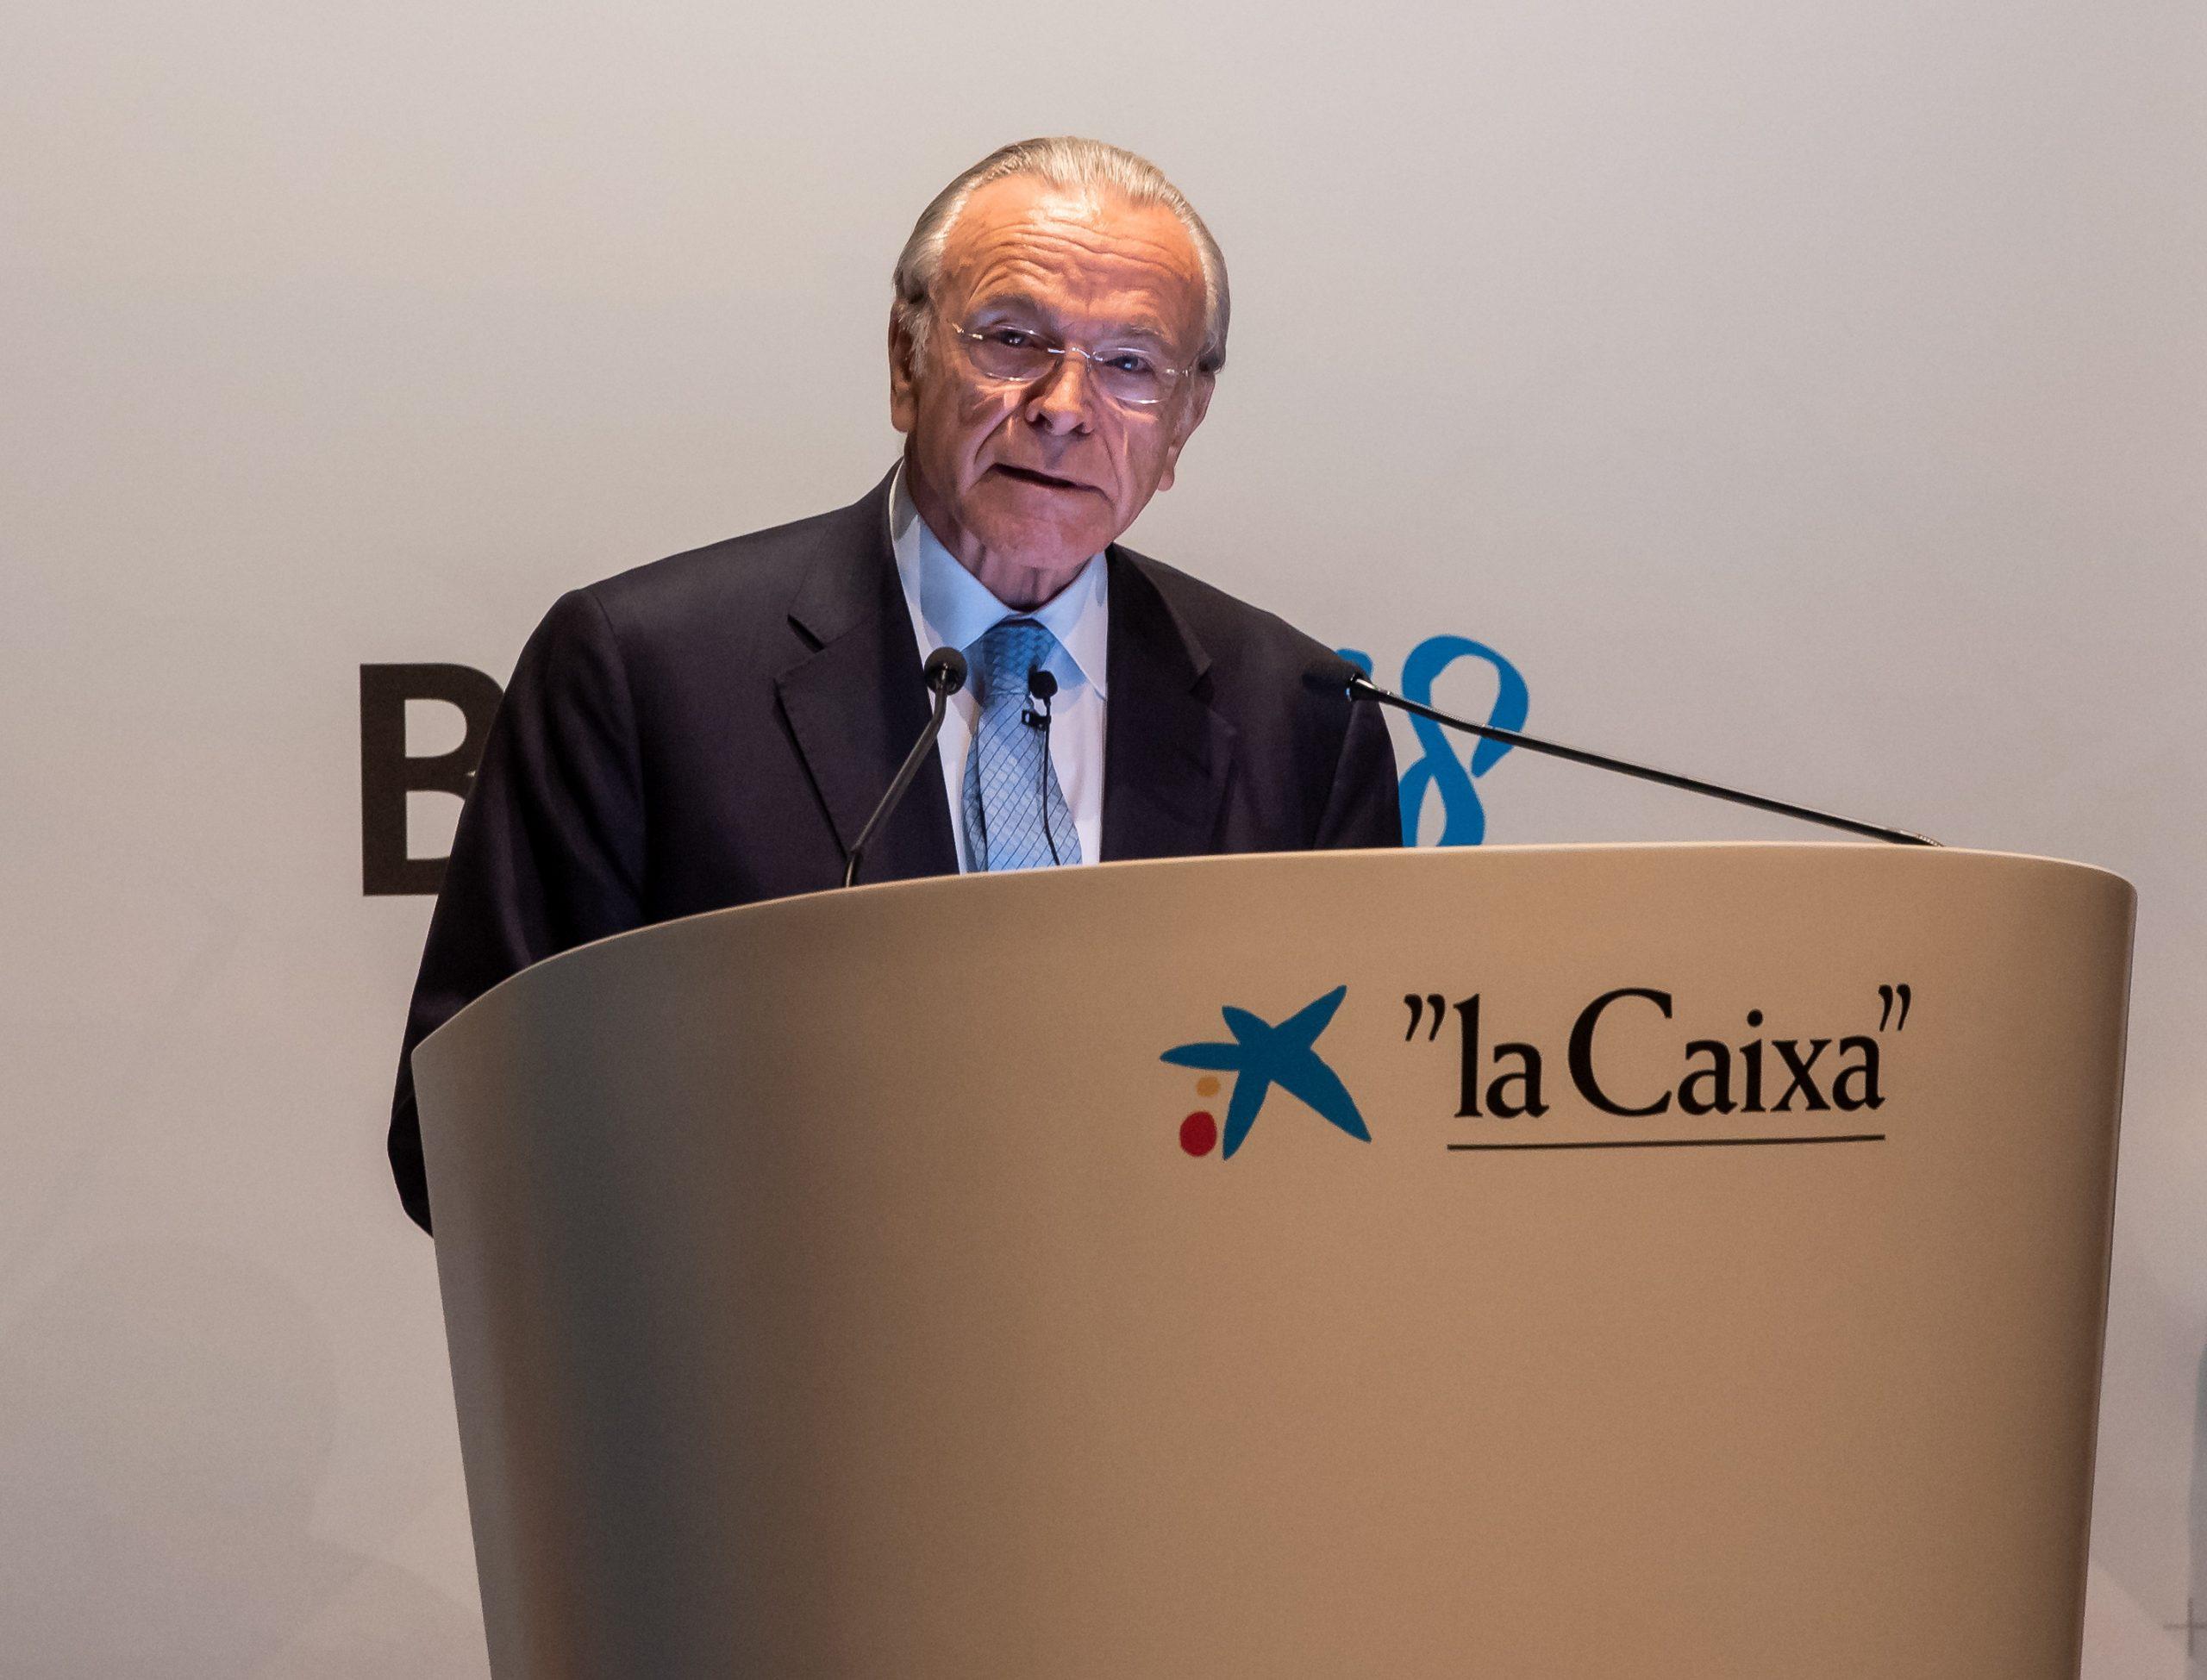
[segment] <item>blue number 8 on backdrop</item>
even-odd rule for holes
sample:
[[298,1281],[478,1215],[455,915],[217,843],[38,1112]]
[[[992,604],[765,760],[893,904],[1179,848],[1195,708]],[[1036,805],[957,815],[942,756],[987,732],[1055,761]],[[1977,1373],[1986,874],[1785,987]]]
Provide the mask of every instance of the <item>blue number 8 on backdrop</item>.
[[[1437,843],[1441,846],[1471,846],[1481,843],[1485,834],[1485,814],[1475,784],[1512,749],[1507,742],[1478,740],[1467,765],[1457,758],[1452,740],[1442,727],[1425,718],[1410,718],[1422,755],[1401,771],[1399,790],[1403,832],[1407,843],[1415,843],[1427,796],[1436,792],[1441,800],[1443,824]],[[1507,658],[1487,646],[1458,635],[1438,635],[1416,645],[1404,662],[1400,692],[1413,702],[1431,706],[1434,683],[1458,659],[1471,658],[1487,662],[1497,675],[1497,693],[1485,721],[1491,728],[1521,730],[1529,712],[1529,691],[1523,677]],[[1336,651],[1370,678],[1375,674],[1370,653],[1345,647]]]

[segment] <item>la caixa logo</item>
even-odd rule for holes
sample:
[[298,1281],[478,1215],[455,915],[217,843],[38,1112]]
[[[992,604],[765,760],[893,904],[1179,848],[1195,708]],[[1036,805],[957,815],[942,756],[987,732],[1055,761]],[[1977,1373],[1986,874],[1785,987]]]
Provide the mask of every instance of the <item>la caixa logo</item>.
[[[1878,984],[1876,1020],[1829,1023],[1822,1033],[1766,1031],[1766,1010],[1750,1006],[1740,1016],[1746,1034],[1713,1036],[1685,1031],[1674,993],[1657,985],[1604,988],[1558,1025],[1562,1053],[1536,1036],[1504,1036],[1498,1008],[1476,991],[1451,1002],[1441,990],[1401,994],[1407,1023],[1396,1046],[1416,1056],[1454,1048],[1452,1121],[1522,1122],[1560,1114],[1559,1136],[1520,1126],[1500,1136],[1488,1125],[1444,1138],[1450,1151],[1647,1148],[1730,1146],[1884,1143],[1885,1131],[1830,1131],[1832,1121],[1859,1124],[1887,1104],[1887,1044],[1906,1027],[1915,1001],[1911,986],[1904,983]],[[1247,1008],[1227,1004],[1219,1012],[1230,1037],[1180,1043],[1161,1052],[1161,1062],[1199,1071],[1194,1094],[1209,1105],[1229,1075],[1222,1127],[1210,1105],[1193,1109],[1179,1123],[1179,1145],[1189,1156],[1233,1159],[1276,1092],[1353,1140],[1371,1142],[1372,1130],[1344,1079],[1317,1046],[1350,993],[1343,984],[1274,1021]],[[1666,1129],[1589,1129],[1588,1124],[1661,1120]],[[1417,1068],[1410,1075],[1422,1089],[1431,1084]]]
[[[1222,1134],[1222,1159],[1231,1159],[1243,1144],[1272,1089],[1277,1085],[1352,1138],[1368,1142],[1371,1135],[1353,1098],[1337,1073],[1318,1054],[1315,1046],[1347,995],[1347,985],[1338,986],[1273,1025],[1247,1009],[1229,1005],[1221,1013],[1231,1040],[1185,1043],[1164,1052],[1161,1061],[1208,1071],[1195,1085],[1199,1098],[1215,1095],[1219,1088],[1218,1072],[1234,1075]],[[1188,1114],[1180,1125],[1180,1146],[1191,1155],[1204,1156],[1222,1141],[1216,1119],[1207,1109]]]

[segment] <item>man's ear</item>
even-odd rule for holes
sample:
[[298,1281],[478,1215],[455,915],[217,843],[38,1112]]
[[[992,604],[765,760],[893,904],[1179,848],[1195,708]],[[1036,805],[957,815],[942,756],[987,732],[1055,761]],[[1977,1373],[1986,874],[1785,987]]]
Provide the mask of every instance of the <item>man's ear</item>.
[[1178,459],[1185,445],[1204,418],[1216,386],[1216,373],[1204,372],[1198,374],[1185,411],[1176,422],[1173,435],[1166,448],[1164,469],[1157,487],[1160,490],[1169,490],[1173,484]]
[[897,308],[891,307],[888,334],[891,416],[893,428],[901,434],[910,434],[916,421],[917,395],[915,377],[916,347]]

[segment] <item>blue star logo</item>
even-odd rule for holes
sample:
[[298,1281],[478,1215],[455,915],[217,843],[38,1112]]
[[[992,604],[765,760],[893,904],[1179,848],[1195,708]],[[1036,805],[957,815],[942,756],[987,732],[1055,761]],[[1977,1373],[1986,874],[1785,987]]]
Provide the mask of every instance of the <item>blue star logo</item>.
[[1371,1134],[1341,1080],[1314,1049],[1315,1042],[1329,1023],[1347,993],[1343,984],[1272,1026],[1247,1010],[1227,1005],[1221,1012],[1233,1040],[1189,1043],[1167,1051],[1160,1059],[1168,1064],[1236,1075],[1222,1133],[1222,1158],[1230,1158],[1244,1140],[1272,1087],[1277,1084],[1352,1137],[1369,1142]]

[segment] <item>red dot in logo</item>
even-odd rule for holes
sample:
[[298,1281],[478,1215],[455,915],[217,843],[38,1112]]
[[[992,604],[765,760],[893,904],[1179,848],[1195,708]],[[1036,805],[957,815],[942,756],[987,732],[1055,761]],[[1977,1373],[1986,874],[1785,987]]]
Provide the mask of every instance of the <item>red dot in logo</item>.
[[1192,1156],[1204,1156],[1210,1152],[1217,1142],[1217,1127],[1213,1115],[1206,1110],[1190,1113],[1180,1124],[1179,1140],[1183,1150]]

